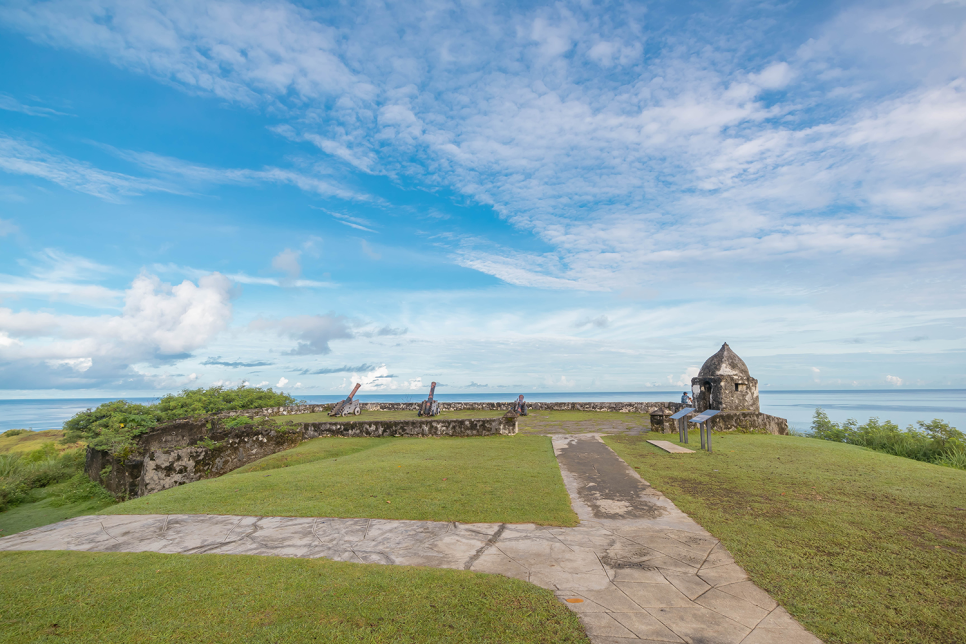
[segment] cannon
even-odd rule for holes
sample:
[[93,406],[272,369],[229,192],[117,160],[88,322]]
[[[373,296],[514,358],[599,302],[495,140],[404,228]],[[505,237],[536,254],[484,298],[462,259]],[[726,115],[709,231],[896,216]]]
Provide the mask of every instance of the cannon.
[[434,400],[433,396],[437,382],[432,382],[428,398],[420,404],[417,414],[419,416],[435,416],[440,414],[440,406],[438,401]]
[[358,400],[354,400],[354,396],[361,386],[361,383],[357,383],[346,399],[338,402],[329,413],[329,416],[336,416],[359,415],[361,412],[361,404]]
[[521,394],[516,401],[513,402],[511,406],[510,411],[514,413],[519,416],[528,416],[528,408],[527,404],[524,400],[524,396]]

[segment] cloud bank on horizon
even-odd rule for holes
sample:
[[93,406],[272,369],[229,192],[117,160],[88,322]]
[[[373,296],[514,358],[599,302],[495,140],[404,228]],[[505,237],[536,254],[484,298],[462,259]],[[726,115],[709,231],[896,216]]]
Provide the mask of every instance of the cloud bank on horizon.
[[614,391],[681,387],[724,340],[743,356],[763,385],[778,388],[966,387],[964,268],[966,167],[966,4],[959,2],[698,4],[682,10],[659,3],[622,6],[609,3],[374,2],[362,8],[269,1],[168,2],[88,0],[11,1],[0,7],[0,54],[10,72],[0,86],[0,395],[142,395],[216,383],[274,385],[306,394],[341,392],[351,379],[370,391],[414,392],[437,380],[463,391]]

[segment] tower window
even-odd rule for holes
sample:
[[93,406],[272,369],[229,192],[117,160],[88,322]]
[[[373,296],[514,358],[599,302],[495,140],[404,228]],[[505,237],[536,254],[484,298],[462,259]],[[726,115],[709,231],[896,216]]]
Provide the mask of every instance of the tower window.
[[737,392],[744,391],[746,387],[747,386],[743,383],[735,383],[735,391]]

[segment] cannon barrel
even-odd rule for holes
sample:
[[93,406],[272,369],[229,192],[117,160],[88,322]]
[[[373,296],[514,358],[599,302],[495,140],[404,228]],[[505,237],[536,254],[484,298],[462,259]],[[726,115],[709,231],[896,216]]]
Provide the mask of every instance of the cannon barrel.
[[352,391],[349,395],[347,399],[348,400],[352,400],[354,396],[360,388],[361,387],[361,383],[356,383]]
[[430,401],[433,400],[434,391],[437,383],[435,381],[431,383],[431,386],[428,398]]

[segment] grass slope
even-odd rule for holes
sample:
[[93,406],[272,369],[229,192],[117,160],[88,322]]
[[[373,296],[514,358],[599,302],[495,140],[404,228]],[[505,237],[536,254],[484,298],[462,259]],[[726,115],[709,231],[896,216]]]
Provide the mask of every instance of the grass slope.
[[54,523],[79,516],[93,514],[100,510],[113,504],[114,500],[105,491],[97,490],[96,484],[80,482],[73,479],[65,482],[29,491],[26,502],[0,513],[0,537],[8,536],[29,529]]
[[22,454],[36,450],[42,447],[44,443],[53,443],[59,452],[80,447],[83,444],[77,443],[64,445],[59,442],[63,439],[64,430],[54,430],[34,431],[28,430],[23,433],[14,435],[0,435],[0,454],[17,453]]
[[827,644],[888,642],[946,644],[966,642],[966,472],[873,452],[859,447],[797,437],[746,435],[714,436],[714,454],[670,455],[644,442],[647,438],[669,440],[675,435],[610,436],[604,441],[656,488],[724,543],[750,576]]
[[315,516],[474,522],[534,523],[565,526],[578,524],[547,436],[480,437],[476,438],[321,438],[308,441],[289,451],[276,454],[223,477],[200,481],[118,504],[102,511],[106,514],[229,514],[271,516]]
[[60,641],[76,643],[183,642],[197,643],[382,642],[462,642],[587,643],[577,618],[548,591],[514,579],[462,571],[356,564],[317,559],[312,560],[230,555],[166,555],[147,553],[16,552],[0,554],[0,578],[3,582],[0,605],[0,644]]

